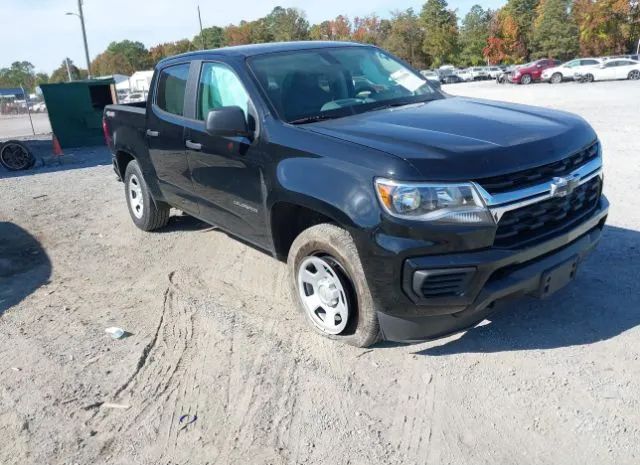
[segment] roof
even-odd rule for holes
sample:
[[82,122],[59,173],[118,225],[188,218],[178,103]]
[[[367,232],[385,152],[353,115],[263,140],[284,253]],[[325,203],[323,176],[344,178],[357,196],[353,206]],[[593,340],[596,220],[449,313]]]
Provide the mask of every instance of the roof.
[[350,42],[328,41],[293,41],[291,42],[277,42],[254,44],[224,47],[216,49],[193,51],[163,59],[158,64],[173,60],[174,58],[194,57],[205,54],[214,54],[220,56],[237,56],[248,57],[258,55],[281,52],[303,50],[316,49],[332,47],[365,46],[364,44]]

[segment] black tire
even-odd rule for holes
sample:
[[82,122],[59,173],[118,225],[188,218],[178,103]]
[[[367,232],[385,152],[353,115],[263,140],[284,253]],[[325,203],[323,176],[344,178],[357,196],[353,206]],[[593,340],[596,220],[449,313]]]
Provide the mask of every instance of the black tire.
[[594,76],[591,74],[589,73],[584,76],[583,82],[590,83],[594,82]]
[[526,85],[531,84],[532,80],[532,79],[531,75],[527,74],[525,74],[521,76],[520,81],[521,84]]
[[[125,191],[125,195],[130,215],[135,225],[142,230],[147,231],[152,231],[164,227],[168,223],[170,212],[170,207],[166,204],[162,202],[157,202],[152,198],[137,161],[133,160],[126,166],[124,181]],[[135,185],[139,187],[139,194],[141,199],[142,205],[141,211],[134,212],[134,208],[131,198],[130,190],[134,184],[133,179],[135,179]]]
[[16,171],[30,169],[35,163],[35,159],[26,145],[16,140],[10,140],[0,144],[0,164],[9,171]]
[[551,77],[549,82],[552,84],[557,84],[562,83],[563,79],[563,77],[561,73],[554,73]]
[[640,78],[640,71],[636,70],[633,70],[629,72],[628,77],[629,80],[639,80]]
[[[354,242],[350,234],[345,230],[333,224],[324,223],[309,228],[302,232],[294,241],[290,249],[287,259],[291,294],[298,308],[311,328],[317,333],[331,339],[340,341],[358,347],[367,347],[381,339],[377,317],[378,305],[374,300],[365,277],[360,258]],[[316,256],[332,260],[341,276],[348,284],[350,296],[349,301],[349,318],[346,326],[340,334],[328,334],[316,326],[304,305],[298,289],[298,272],[303,259]]]

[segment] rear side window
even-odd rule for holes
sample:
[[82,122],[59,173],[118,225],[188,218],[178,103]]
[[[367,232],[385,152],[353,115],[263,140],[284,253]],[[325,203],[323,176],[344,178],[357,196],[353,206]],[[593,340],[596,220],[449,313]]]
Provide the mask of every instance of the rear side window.
[[197,114],[199,120],[205,120],[210,110],[216,109],[229,106],[237,106],[241,108],[245,114],[245,119],[248,114],[249,97],[243,85],[236,74],[228,66],[217,63],[203,63],[200,77]]
[[187,63],[169,67],[161,71],[158,80],[156,100],[156,104],[164,111],[180,116],[184,116],[184,103],[190,64]]
[[585,60],[581,60],[581,64],[584,66],[585,65],[595,65],[599,63],[597,60],[593,60],[587,59]]

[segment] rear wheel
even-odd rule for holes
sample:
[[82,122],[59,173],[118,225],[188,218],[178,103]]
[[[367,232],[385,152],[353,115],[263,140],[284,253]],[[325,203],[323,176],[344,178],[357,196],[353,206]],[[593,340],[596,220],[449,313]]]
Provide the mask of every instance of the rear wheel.
[[170,211],[169,206],[161,202],[157,202],[152,198],[137,161],[133,160],[126,167],[124,180],[127,203],[132,220],[137,227],[145,231],[151,231],[165,226],[168,222]]
[[589,73],[585,75],[583,80],[585,81],[583,82],[587,82],[590,83],[595,81],[594,76],[590,73]]
[[8,170],[12,171],[25,170],[32,167],[35,163],[35,159],[27,147],[20,142],[11,140],[4,143],[0,146],[0,163]]
[[563,81],[563,77],[561,73],[554,73],[551,77],[550,82],[553,84],[558,84],[562,82]]
[[640,78],[640,71],[638,70],[631,70],[628,75],[628,79],[633,80],[639,80]]
[[376,342],[379,338],[379,330],[377,318],[377,308],[365,278],[358,252],[351,236],[346,230],[331,224],[320,224],[303,231],[294,241],[290,249],[288,257],[289,278],[292,296],[308,324],[316,332],[328,338],[341,341],[359,347],[366,347]]
[[530,84],[532,81],[532,79],[530,75],[529,74],[525,74],[521,77],[520,82],[521,84],[526,85]]

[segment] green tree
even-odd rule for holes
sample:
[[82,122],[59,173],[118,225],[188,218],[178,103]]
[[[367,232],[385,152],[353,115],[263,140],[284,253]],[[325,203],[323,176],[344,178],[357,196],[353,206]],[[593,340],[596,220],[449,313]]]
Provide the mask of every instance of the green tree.
[[530,56],[532,49],[533,27],[537,9],[540,0],[508,0],[504,8],[510,22],[511,18],[517,31],[517,41],[522,49],[523,59],[528,60]]
[[23,87],[29,91],[33,91],[35,87],[35,77],[36,77],[33,64],[27,61],[17,61],[12,63],[10,67],[0,69],[0,86],[11,87]]
[[71,59],[67,58],[61,62],[61,64],[51,75],[49,82],[52,83],[58,83],[65,82],[69,81],[68,77],[66,60],[68,60],[72,80],[77,80],[86,79],[88,75],[87,71],[83,69],[79,69],[73,62]]
[[425,30],[422,46],[423,51],[430,57],[433,65],[438,66],[454,60],[456,56],[458,47],[458,36],[457,19],[455,11],[449,10],[446,0],[427,0],[422,9],[420,16],[422,24]]
[[152,65],[151,59],[148,51],[141,42],[135,42],[128,40],[124,40],[119,42],[112,42],[107,48],[106,52],[116,55],[122,58],[123,67],[117,70],[118,73],[123,74],[130,75],[137,71],[150,68]]
[[296,8],[283,8],[277,5],[264,19],[270,36],[273,41],[286,41],[305,40],[309,38],[309,25],[304,12]]
[[382,44],[383,47],[416,67],[426,67],[428,64],[428,58],[422,50],[423,32],[421,21],[412,8],[402,11],[395,11],[391,13],[392,18],[389,22],[389,30]]
[[485,10],[479,5],[474,5],[463,19],[459,37],[460,49],[460,61],[465,64],[476,65],[484,63],[485,59],[483,55],[483,50],[487,45],[487,41],[489,37],[489,29],[492,17],[491,10]]
[[224,29],[217,26],[202,29],[202,33],[195,36],[192,41],[193,47],[197,49],[211,49],[223,47],[226,43]]
[[42,84],[45,84],[49,82],[49,75],[46,73],[42,72],[35,74],[35,86],[38,86]]
[[537,58],[548,57],[552,57],[562,59],[569,59],[575,57],[578,51],[579,46],[578,41],[578,27],[569,11],[571,0],[541,0],[537,8],[537,16],[535,20],[534,25],[532,40],[534,51],[533,56]]
[[149,54],[151,62],[154,66],[159,61],[164,58],[188,52],[195,49],[194,44],[186,38],[178,41],[163,43],[150,48],[149,50]]

